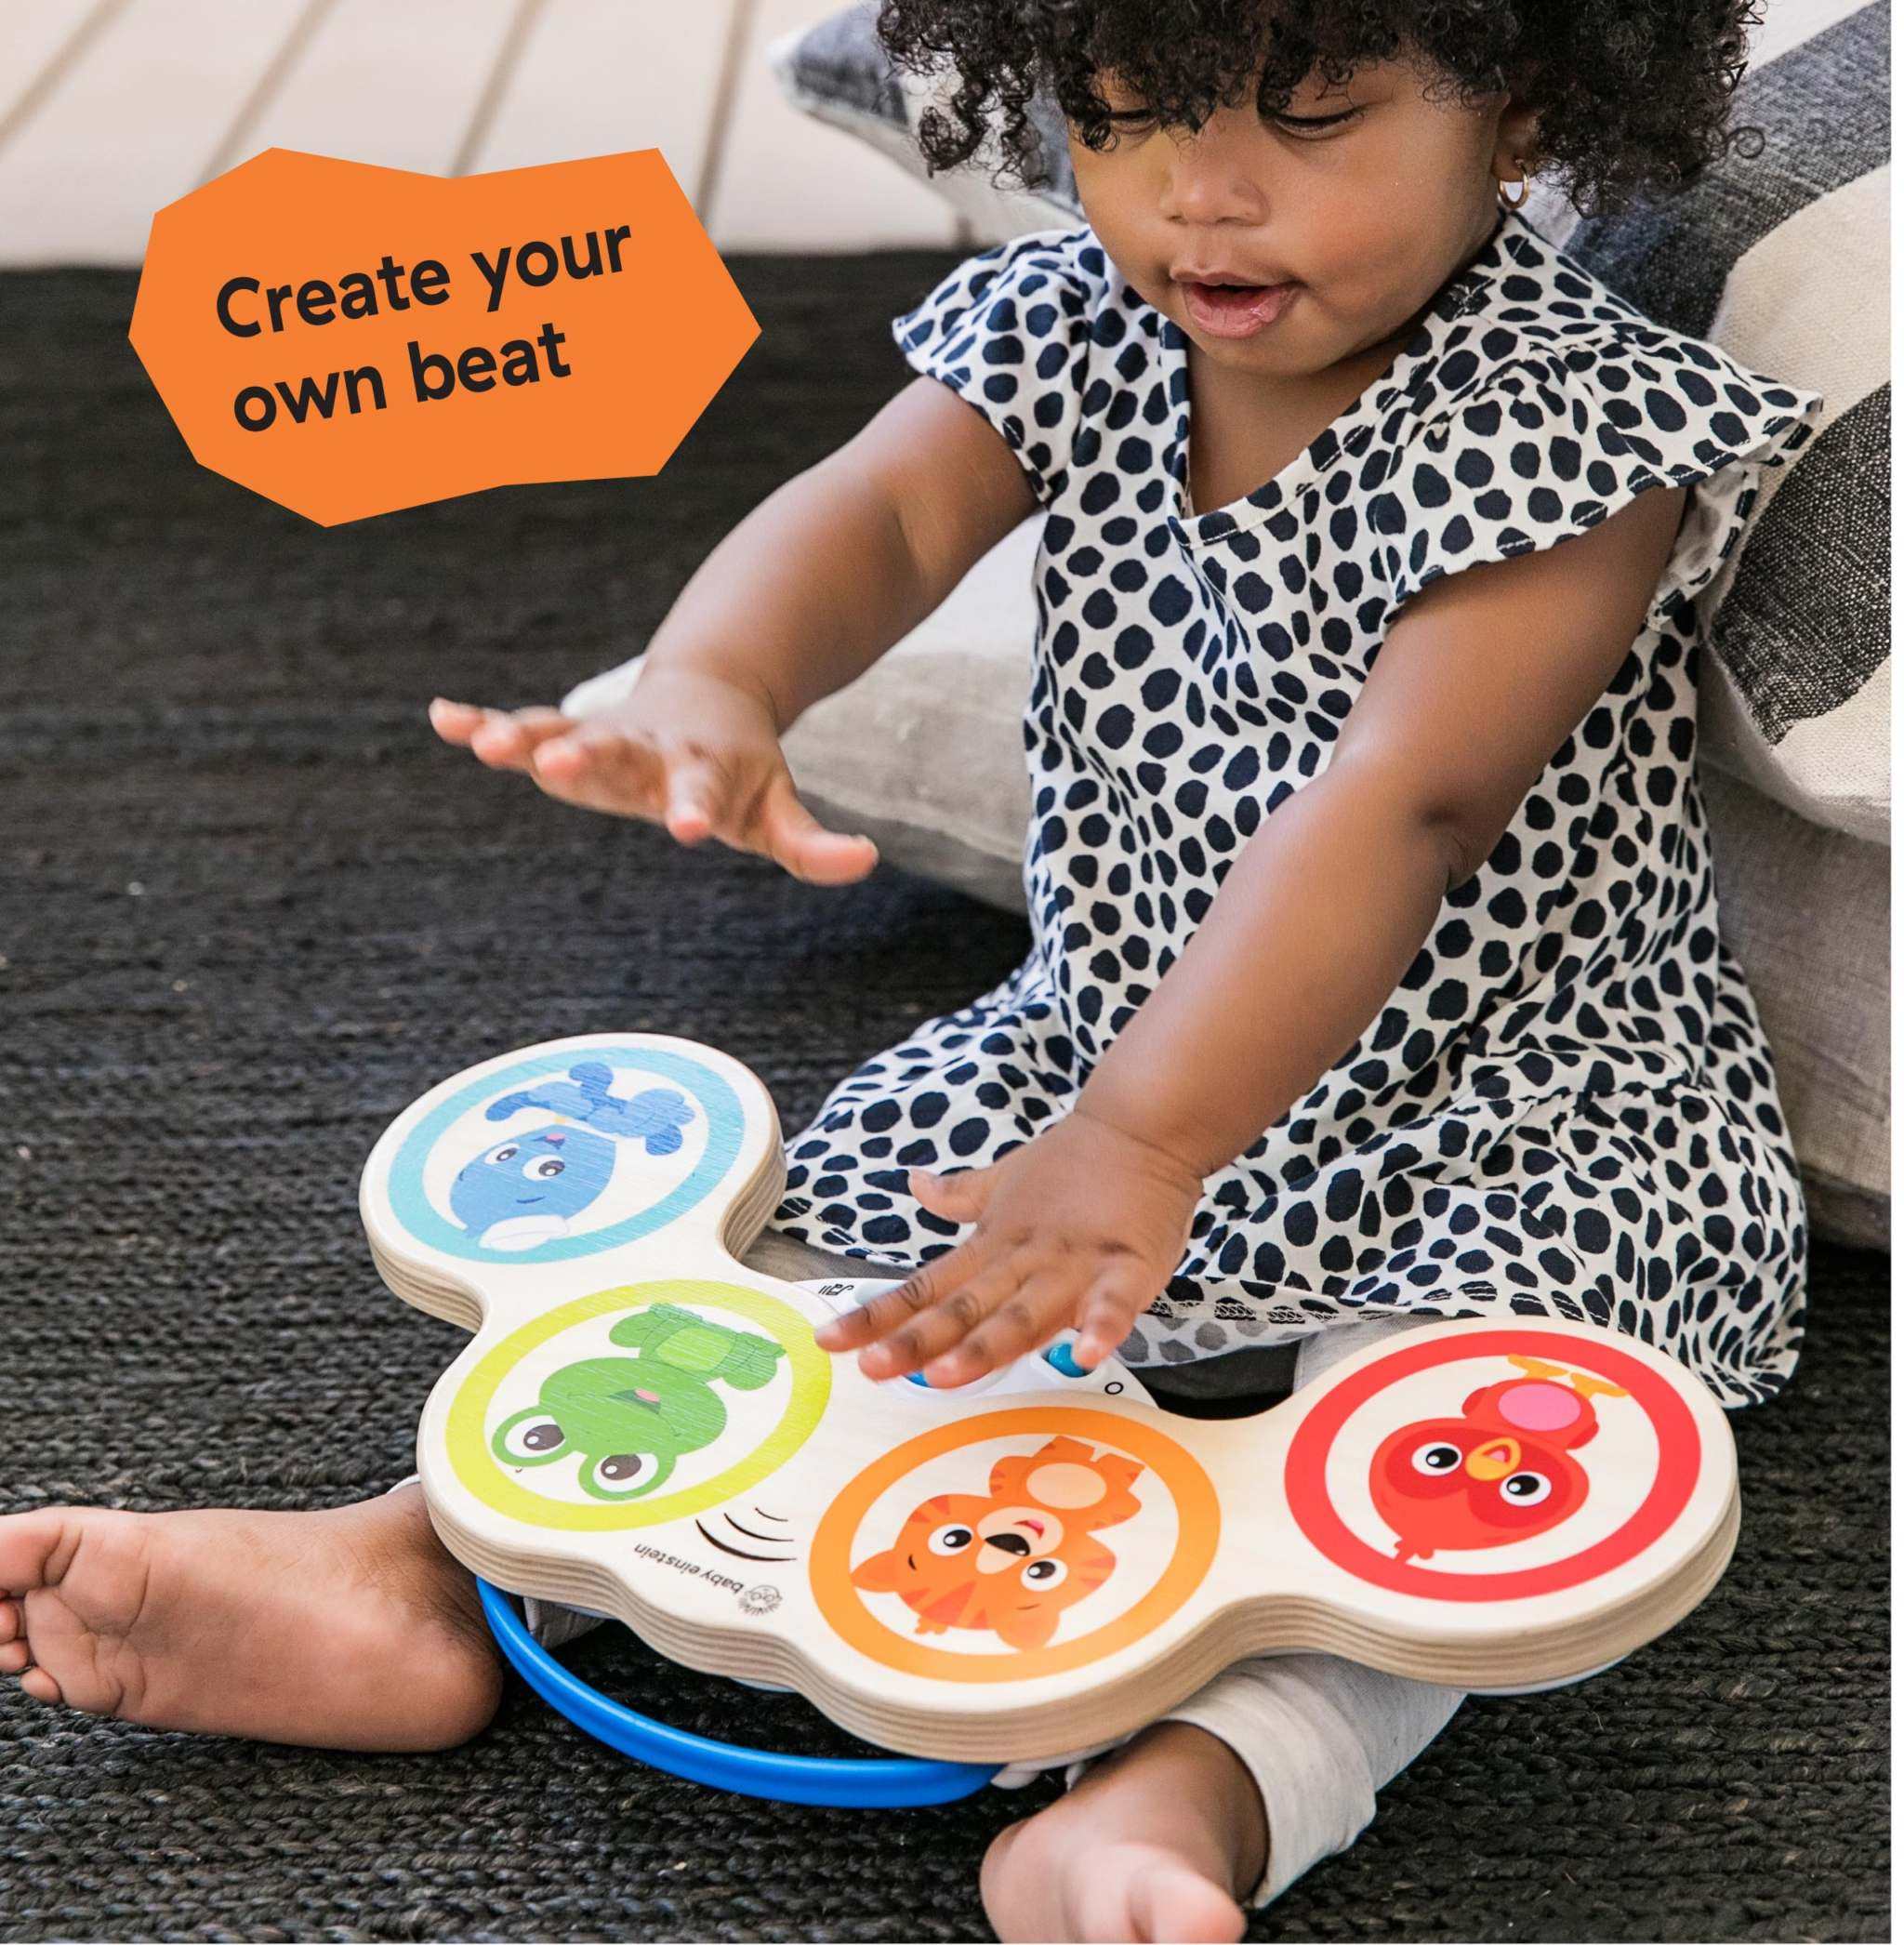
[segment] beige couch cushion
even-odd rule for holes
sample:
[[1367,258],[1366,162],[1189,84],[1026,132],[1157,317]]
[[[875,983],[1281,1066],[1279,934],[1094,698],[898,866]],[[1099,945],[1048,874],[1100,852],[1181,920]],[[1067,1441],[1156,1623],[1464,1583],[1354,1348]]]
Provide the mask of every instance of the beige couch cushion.
[[1780,1096],[1805,1176],[1808,1213],[1815,1233],[1834,1239],[1888,1249],[1890,1118],[1889,847],[1858,840],[1810,822],[1709,763],[1699,769],[1711,822],[1721,930],[1746,972],[1771,1044]]

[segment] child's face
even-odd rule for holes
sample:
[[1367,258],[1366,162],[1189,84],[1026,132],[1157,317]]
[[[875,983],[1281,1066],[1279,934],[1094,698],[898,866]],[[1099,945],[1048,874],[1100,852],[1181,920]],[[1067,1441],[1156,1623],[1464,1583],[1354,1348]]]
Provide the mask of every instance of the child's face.
[[[1533,123],[1503,91],[1476,110],[1424,100],[1421,74],[1394,60],[1363,67],[1339,90],[1305,79],[1278,119],[1259,118],[1251,88],[1238,105],[1219,110],[1195,134],[1143,121],[1143,105],[1104,74],[1099,88],[1113,110],[1129,114],[1104,152],[1092,152],[1072,134],[1070,145],[1080,200],[1092,229],[1128,282],[1215,362],[1269,378],[1302,379],[1388,345],[1414,323],[1445,282],[1484,242],[1495,218],[1497,178],[1512,181],[1522,173],[1514,158],[1532,153]],[[1265,323],[1248,292],[1223,298],[1192,286],[1222,281],[1263,286],[1292,282],[1298,288]],[[1298,122],[1341,116],[1331,126],[1302,127]]]

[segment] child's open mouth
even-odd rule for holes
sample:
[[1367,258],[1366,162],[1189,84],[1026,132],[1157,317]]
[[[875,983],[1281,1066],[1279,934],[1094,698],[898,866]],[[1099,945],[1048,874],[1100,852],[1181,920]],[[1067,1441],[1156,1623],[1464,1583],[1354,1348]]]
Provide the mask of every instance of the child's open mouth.
[[1223,337],[1247,337],[1275,323],[1285,313],[1301,286],[1293,282],[1273,285],[1207,282],[1179,279],[1193,324],[1205,333]]

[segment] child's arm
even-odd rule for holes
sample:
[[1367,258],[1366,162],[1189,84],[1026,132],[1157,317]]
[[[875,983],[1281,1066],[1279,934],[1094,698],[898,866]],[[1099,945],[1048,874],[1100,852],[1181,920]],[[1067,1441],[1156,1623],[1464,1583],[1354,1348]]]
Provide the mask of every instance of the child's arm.
[[1567,544],[1505,562],[1487,563],[1423,589],[1395,623],[1322,777],[1284,802],[1244,853],[1183,957],[1183,978],[1166,977],[1100,1066],[1083,1099],[1095,1114],[1144,1134],[1207,1173],[1230,1160],[1277,1118],[1322,1076],[1377,1014],[1422,945],[1448,892],[1480,869],[1549,761],[1611,682],[1635,638],[1680,527],[1686,489],[1658,488]]
[[943,601],[974,562],[1035,509],[1035,494],[1010,447],[983,417],[934,377],[914,379],[847,444],[776,490],[727,536],[694,573],[651,641],[640,683],[617,709],[581,725],[548,708],[501,712],[438,700],[430,710],[438,733],[494,766],[522,771],[550,794],[577,804],[660,822],[682,843],[711,836],[775,859],[796,876],[831,884],[863,877],[876,860],[870,841],[826,831],[799,802],[778,740],[806,708],[853,680]]
[[855,679],[940,603],[978,559],[1035,509],[1031,487],[1010,449],[982,417],[936,379],[917,377],[844,445],[775,490],[716,547],[684,588],[647,649],[650,669],[716,677],[763,693],[783,732],[810,706]]
[[1096,1066],[1069,1115],[994,1166],[939,1178],[917,1171],[913,1188],[929,1209],[977,1228],[896,1289],[819,1333],[829,1350],[866,1345],[864,1368],[881,1378],[926,1366],[932,1383],[964,1383],[1077,1323],[1082,1365],[1110,1354],[1176,1268],[1204,1178],[1244,1151],[1323,1075],[1375,1016],[1419,951],[1448,892],[1484,864],[1540,771],[1608,685],[1632,646],[1679,529],[1685,489],[1659,487],[1565,544],[1510,561],[1481,563],[1424,588],[1392,627],[1324,773],[1281,802],[1242,849],[1199,929]]

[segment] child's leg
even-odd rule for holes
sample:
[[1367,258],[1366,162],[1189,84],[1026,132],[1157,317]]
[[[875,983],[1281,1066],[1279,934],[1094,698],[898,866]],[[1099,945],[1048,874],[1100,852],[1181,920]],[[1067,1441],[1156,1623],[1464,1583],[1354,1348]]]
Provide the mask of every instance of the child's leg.
[[[1001,1938],[1231,1939],[1242,1934],[1241,1902],[1265,1904],[1311,1865],[1351,1843],[1375,1813],[1374,1793],[1411,1761],[1453,1715],[1463,1691],[1392,1676],[1327,1654],[1261,1657],[1232,1668],[1156,1724],[1105,1756],[1070,1766],[1071,1791],[1049,1808],[1002,1833],[986,1856],[981,1883],[987,1912]],[[1344,1326],[1303,1341],[1294,1374],[1298,1387],[1342,1356],[1432,1319],[1403,1317]]]
[[1413,1681],[1324,1653],[1263,1657],[1236,1665],[1171,1713],[1165,1721],[1194,1724],[1226,1744],[1248,1773],[1260,1799],[1269,1839],[1264,1871],[1250,1885],[1251,1906],[1266,1904],[1318,1860],[1347,1847],[1376,1814],[1375,1793],[1410,1763],[1447,1725],[1464,1696],[1461,1688]]

